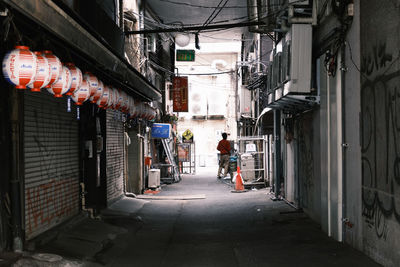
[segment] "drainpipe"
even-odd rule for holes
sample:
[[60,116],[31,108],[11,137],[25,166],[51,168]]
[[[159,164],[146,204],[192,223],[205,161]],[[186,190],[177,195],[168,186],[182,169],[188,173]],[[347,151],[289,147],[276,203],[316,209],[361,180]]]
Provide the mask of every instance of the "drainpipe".
[[124,6],[123,0],[119,0],[119,24],[120,28],[124,33],[124,14],[123,7],[124,9],[123,4]]
[[274,169],[274,179],[275,177],[274,185],[275,199],[279,199],[278,198],[280,194],[280,188],[281,166],[281,144],[280,131],[281,133],[280,125],[281,117],[280,110],[275,109],[274,112],[274,136],[275,140],[274,145],[275,154]]
[[21,195],[21,182],[20,184],[21,173],[20,166],[21,168],[20,153],[20,107],[20,97],[19,93],[22,93],[22,91],[18,91],[13,88],[10,88],[10,102],[11,110],[10,108],[11,131],[11,165],[12,163],[11,172],[11,178],[10,182],[11,186],[11,205],[12,207],[11,212],[12,220],[13,248],[14,252],[22,252],[23,248],[22,235],[22,222]]
[[331,231],[331,162],[331,149],[330,122],[331,122],[330,117],[330,79],[328,75],[326,73],[327,85],[327,133],[327,185],[327,201],[328,217],[328,235],[330,238],[332,234]]
[[341,78],[341,84],[340,97],[338,97],[338,109],[339,113],[338,115],[341,120],[339,124],[341,129],[338,133],[340,137],[338,144],[338,162],[340,166],[338,170],[339,176],[339,186],[338,207],[339,213],[338,220],[339,232],[339,236],[338,241],[344,241],[344,237],[345,233],[343,227],[343,220],[345,212],[345,208],[344,199],[346,191],[345,174],[345,150],[347,146],[345,142],[345,116],[346,118],[344,101],[345,89],[345,74],[347,70],[345,60],[345,45],[342,45],[341,50],[340,48],[341,62],[340,72]]

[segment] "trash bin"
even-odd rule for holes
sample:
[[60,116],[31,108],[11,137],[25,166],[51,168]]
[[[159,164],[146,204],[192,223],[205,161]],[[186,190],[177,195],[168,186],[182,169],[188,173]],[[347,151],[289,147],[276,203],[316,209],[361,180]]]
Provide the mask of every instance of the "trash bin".
[[231,179],[231,182],[233,178],[233,174],[237,169],[237,156],[230,156],[229,161],[229,171]]

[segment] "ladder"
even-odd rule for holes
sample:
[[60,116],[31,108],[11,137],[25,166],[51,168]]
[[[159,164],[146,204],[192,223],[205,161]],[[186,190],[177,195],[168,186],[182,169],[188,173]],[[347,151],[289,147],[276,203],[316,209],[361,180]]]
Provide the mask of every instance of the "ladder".
[[167,141],[167,139],[161,139],[162,141],[163,146],[167,156],[168,160],[170,163],[172,167],[173,171],[172,170],[173,174],[174,182],[179,182],[181,179],[179,171],[179,169],[171,152],[170,147]]

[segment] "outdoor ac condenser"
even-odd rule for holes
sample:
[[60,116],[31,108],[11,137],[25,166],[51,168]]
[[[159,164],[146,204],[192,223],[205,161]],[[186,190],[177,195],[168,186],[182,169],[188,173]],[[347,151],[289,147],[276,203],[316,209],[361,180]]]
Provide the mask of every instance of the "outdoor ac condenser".
[[291,29],[283,41],[283,45],[282,76],[282,81],[284,85],[283,95],[303,93],[310,93],[311,83],[311,70],[312,48],[312,26],[309,24],[292,24]]
[[151,169],[149,170],[148,183],[148,187],[151,188],[156,188],[160,186],[160,169]]
[[242,177],[245,182],[249,181],[253,181],[255,178],[255,161],[252,155],[250,154],[244,154],[242,155],[241,156],[241,171]]

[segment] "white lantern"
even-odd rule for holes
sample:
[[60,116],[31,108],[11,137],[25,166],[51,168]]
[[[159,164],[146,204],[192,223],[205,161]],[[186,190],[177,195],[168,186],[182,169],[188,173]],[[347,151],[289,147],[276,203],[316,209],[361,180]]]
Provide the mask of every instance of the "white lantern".
[[66,93],[71,87],[72,80],[71,79],[71,74],[69,70],[66,66],[63,66],[62,69],[62,73],[59,77],[58,79],[48,90],[50,93],[54,94],[54,97],[62,97],[62,95]]
[[108,86],[106,85],[105,84],[102,95],[98,100],[96,104],[101,108],[107,108],[107,104],[110,94],[109,96],[110,91]]
[[88,80],[83,80],[80,87],[77,90],[76,89],[71,97],[71,98],[78,106],[82,105],[85,101],[89,99],[90,94],[89,85],[87,81]]
[[26,86],[34,81],[36,76],[37,63],[37,59],[34,53],[31,52],[27,46],[15,46],[15,49],[7,53],[3,59],[2,66],[2,70],[4,78],[18,89],[26,89]]
[[97,103],[98,99],[99,100],[103,93],[104,88],[104,84],[99,80],[98,81],[98,86],[96,91],[95,94],[90,97],[91,104],[92,103]]
[[178,46],[183,47],[187,46],[190,42],[190,35],[186,33],[177,33],[175,37],[175,42]]
[[91,97],[97,92],[99,83],[97,78],[92,73],[88,72],[86,72],[83,78],[84,79],[88,81],[89,88],[90,92],[90,97]]
[[50,73],[50,66],[48,61],[46,57],[42,56],[41,53],[37,51],[33,53],[36,55],[37,61],[36,77],[34,81],[28,84],[27,86],[29,89],[30,87],[32,92],[40,92],[41,88],[45,87],[49,84],[51,76]]
[[55,56],[51,51],[47,50],[46,50],[41,54],[47,59],[50,66],[50,81],[46,87],[46,88],[50,88],[52,85],[54,83],[58,81],[58,79],[62,72],[62,64],[58,57]]
[[71,75],[71,86],[70,90],[65,94],[68,95],[72,95],[76,89],[77,90],[79,88],[83,80],[83,76],[81,70],[74,65],[74,63],[67,63],[66,65],[70,71]]
[[114,92],[115,92],[114,99],[114,109],[118,110],[120,108],[122,101],[122,97],[120,89],[116,89],[115,87]]

